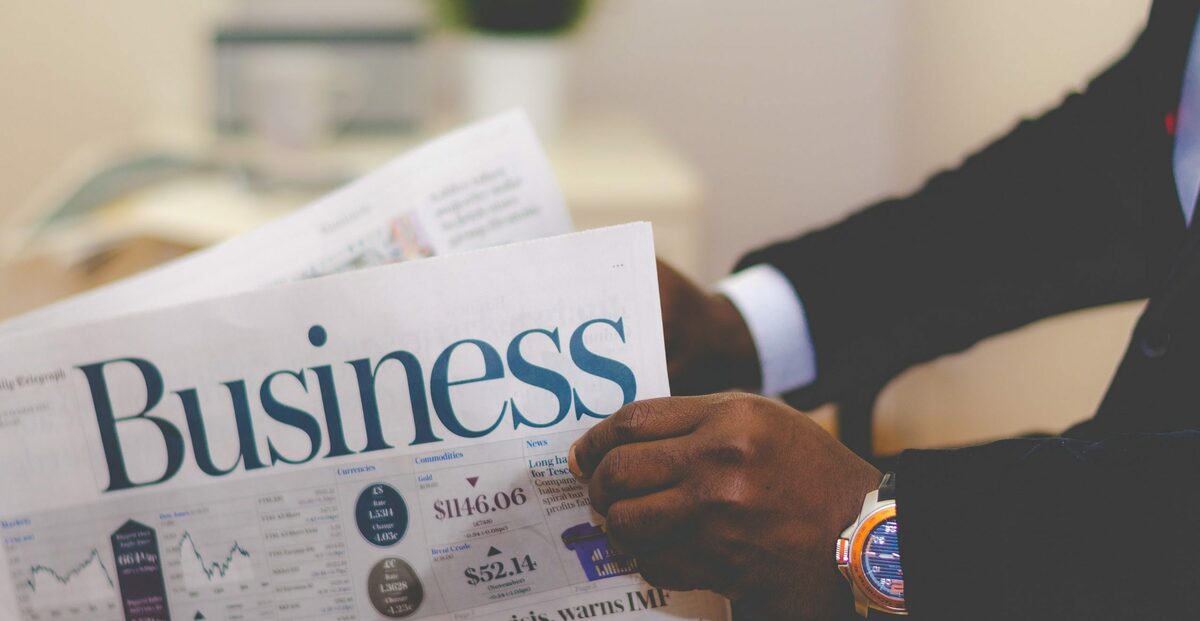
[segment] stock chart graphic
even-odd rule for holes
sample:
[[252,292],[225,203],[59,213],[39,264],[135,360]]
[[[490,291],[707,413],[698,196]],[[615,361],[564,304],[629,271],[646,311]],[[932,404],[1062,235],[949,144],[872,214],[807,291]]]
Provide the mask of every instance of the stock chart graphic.
[[184,583],[191,589],[195,590],[218,584],[234,584],[243,583],[254,579],[255,575],[250,553],[235,540],[226,551],[217,555],[213,560],[206,558],[198,548],[195,539],[189,531],[185,531],[176,548],[179,558],[179,565]]
[[6,538],[9,569],[16,587],[18,604],[25,618],[47,618],[67,620],[105,620],[122,618],[115,566],[110,547],[100,544],[105,538],[80,537],[50,548],[38,545],[40,538],[38,533],[29,533]]

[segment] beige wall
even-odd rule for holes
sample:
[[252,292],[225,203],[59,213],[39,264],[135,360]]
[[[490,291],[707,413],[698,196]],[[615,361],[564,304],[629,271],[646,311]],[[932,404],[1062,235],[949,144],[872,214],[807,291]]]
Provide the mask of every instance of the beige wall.
[[896,69],[900,56],[901,3],[835,0],[754,0],[739,3],[680,0],[602,0],[600,10],[585,32],[580,51],[577,95],[581,106],[615,106],[639,111],[668,133],[700,167],[709,190],[710,255],[706,266],[711,277],[725,273],[743,251],[773,237],[829,220],[894,186],[897,127],[894,112],[901,99]]
[[1057,103],[1067,91],[1083,87],[1089,78],[1122,54],[1144,24],[1150,0],[1008,0],[1004,2],[956,2],[952,0],[907,0],[902,17],[903,59],[900,65],[903,96],[897,108],[899,171],[903,183],[915,183],[932,169],[957,162],[962,154],[1011,126],[1017,116],[1034,114]]
[[[1120,53],[1144,19],[1148,0],[1007,0],[1003,2],[962,2],[958,0],[749,0],[737,3],[695,0],[598,0],[596,13],[580,37],[573,91],[580,107],[628,109],[651,120],[697,164],[709,189],[707,274],[716,279],[746,248],[835,219],[871,199],[911,189],[932,170],[954,163],[1023,116],[1044,109]],[[143,126],[202,123],[208,25],[227,0],[184,3],[147,0],[9,2],[0,25],[0,124],[0,211],[20,201],[70,153],[82,145],[120,138]],[[889,389],[880,410],[885,447],[961,440],[1082,418],[1093,407],[1125,339],[1133,310],[1127,309],[1049,323],[916,371]]]
[[207,23],[225,1],[163,2],[152,0],[106,0],[102,2],[80,2],[69,0],[6,1],[4,19],[0,21],[0,158],[0,214],[28,198],[35,186],[82,146],[121,140],[140,127],[152,124],[170,125],[196,122],[204,109],[201,77],[207,75]]
[[871,199],[911,189],[930,172],[953,163],[1014,123],[1016,118],[1046,108],[1116,57],[1143,23],[1149,0],[1009,0],[1005,2],[822,0],[751,0],[739,3],[687,0],[602,0],[579,45],[575,92],[578,105],[637,110],[669,134],[700,166],[710,189],[711,277],[721,275],[744,250],[776,237],[836,219]]

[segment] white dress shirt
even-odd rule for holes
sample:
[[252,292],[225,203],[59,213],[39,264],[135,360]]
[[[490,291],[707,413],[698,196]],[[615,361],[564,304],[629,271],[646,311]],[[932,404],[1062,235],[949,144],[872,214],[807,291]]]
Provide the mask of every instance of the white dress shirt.
[[[762,394],[776,395],[802,388],[815,380],[818,373],[815,350],[811,338],[803,303],[789,280],[773,266],[763,264],[750,267],[721,281],[717,289],[734,304],[745,320],[757,349],[762,375]],[[1200,189],[1200,22],[1198,22],[1191,45],[1176,122],[1173,166],[1180,202],[1183,208],[1185,221],[1190,225]]]

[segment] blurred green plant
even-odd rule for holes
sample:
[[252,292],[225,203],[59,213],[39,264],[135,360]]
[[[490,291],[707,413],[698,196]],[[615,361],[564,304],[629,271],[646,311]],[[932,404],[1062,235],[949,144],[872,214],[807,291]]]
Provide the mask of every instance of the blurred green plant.
[[490,34],[511,35],[549,35],[566,33],[571,30],[581,21],[587,9],[590,0],[435,0],[442,19],[454,27]]

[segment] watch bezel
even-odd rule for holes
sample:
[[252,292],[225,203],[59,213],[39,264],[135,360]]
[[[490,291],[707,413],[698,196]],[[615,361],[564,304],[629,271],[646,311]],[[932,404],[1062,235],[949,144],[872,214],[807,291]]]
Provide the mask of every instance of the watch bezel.
[[861,557],[866,542],[871,532],[885,521],[896,516],[896,503],[893,503],[876,508],[860,522],[850,542],[849,559],[848,567],[850,578],[856,589],[868,599],[873,607],[891,613],[906,614],[907,610],[904,599],[891,597],[878,590],[865,574]]

